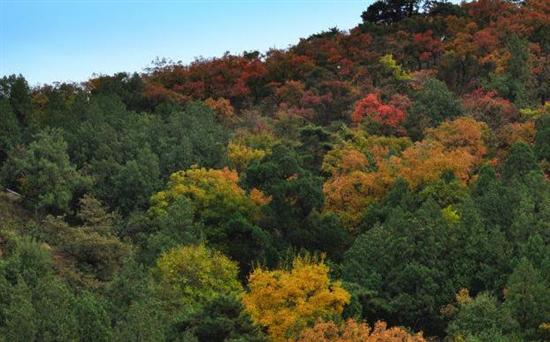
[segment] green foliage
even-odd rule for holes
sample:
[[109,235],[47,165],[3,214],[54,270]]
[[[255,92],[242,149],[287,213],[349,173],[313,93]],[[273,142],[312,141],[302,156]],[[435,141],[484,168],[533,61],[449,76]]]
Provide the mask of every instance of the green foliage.
[[77,216],[83,224],[71,226],[60,217],[49,216],[44,220],[43,227],[44,238],[64,254],[68,275],[75,281],[88,286],[94,286],[95,281],[108,281],[118,269],[123,260],[130,252],[131,247],[120,241],[113,232],[113,216],[107,213],[99,201],[89,196],[84,196],[80,201],[80,208]]
[[506,285],[505,298],[505,305],[510,311],[519,324],[522,329],[522,334],[525,339],[530,339],[543,338],[537,335],[538,326],[547,321],[550,316],[550,285],[547,280],[543,279],[538,270],[536,270],[528,260],[522,259],[511,274]]
[[180,336],[185,333],[193,336],[200,342],[232,342],[243,341],[258,342],[267,341],[266,337],[258,327],[253,324],[248,314],[243,310],[243,306],[237,297],[231,296],[221,296],[207,304],[203,310],[176,324],[171,334]]
[[379,59],[380,64],[389,72],[390,72],[397,81],[409,81],[413,78],[405,71],[402,68],[394,59],[392,54],[387,54]]
[[272,148],[272,153],[259,161],[253,162],[248,169],[244,183],[250,188],[258,188],[267,195],[271,197],[271,201],[265,206],[270,228],[276,230],[278,234],[286,234],[292,229],[300,225],[303,221],[314,210],[319,209],[323,203],[323,197],[321,189],[321,179],[302,167],[299,157],[294,150],[284,145],[277,145]]
[[420,139],[423,135],[424,129],[437,126],[445,120],[454,118],[462,114],[463,110],[455,94],[449,90],[444,82],[432,78],[426,81],[420,90],[415,94],[413,104],[409,111],[405,125],[410,136],[415,139]]
[[158,287],[158,295],[166,304],[170,311],[176,313],[180,310],[198,311],[207,303],[223,294],[238,294],[243,290],[237,279],[238,268],[236,264],[219,252],[208,249],[202,245],[190,245],[171,250],[161,255],[157,261],[154,271]]
[[67,145],[63,138],[61,130],[47,129],[37,134],[34,141],[22,150],[12,150],[2,170],[5,181],[9,184],[15,184],[17,190],[21,192],[28,206],[40,211],[67,212],[70,208],[70,204],[76,192],[90,185],[90,180],[82,175],[71,163],[67,151]]
[[510,316],[509,312],[499,304],[495,298],[487,293],[482,293],[473,298],[467,298],[461,303],[459,303],[455,316],[448,326],[447,333],[455,340],[488,342],[495,341],[515,341],[516,339],[510,336],[506,336],[506,333],[514,330],[516,324]]
[[78,323],[74,310],[75,299],[69,288],[60,280],[55,278],[47,278],[42,280],[34,290],[33,297],[33,303],[37,316],[37,334],[36,339],[39,341],[70,341],[76,339],[78,335]]
[[544,115],[537,120],[536,125],[537,132],[535,138],[535,147],[534,145],[535,152],[539,160],[545,160],[550,163],[550,115]]
[[164,340],[166,327],[165,318],[159,304],[151,300],[133,302],[126,313],[126,317],[117,324],[115,328],[114,341],[135,341],[154,342]]
[[151,145],[156,153],[160,156],[161,174],[166,175],[177,170],[185,169],[194,164],[206,167],[220,167],[225,160],[225,146],[227,145],[228,137],[222,126],[216,121],[214,111],[202,104],[196,102],[188,105],[184,111],[175,112],[170,115],[164,128],[166,135],[161,134],[156,137]]
[[3,162],[6,158],[10,149],[14,147],[16,144],[21,142],[22,136],[21,128],[18,121],[16,116],[11,107],[7,99],[0,99],[0,162]]
[[102,299],[89,292],[84,292],[76,299],[75,308],[75,313],[78,324],[78,336],[79,341],[91,342],[96,341],[103,342],[112,340],[111,323],[106,308],[106,306]]
[[[363,23],[347,32],[334,29],[312,36],[287,49],[199,59],[188,65],[159,61],[142,73],[99,76],[80,84],[59,83],[30,87],[22,75],[3,76],[0,82],[0,341],[248,341],[283,340],[290,336],[323,336],[327,341],[348,333],[399,339],[421,329],[428,340],[463,341],[541,341],[550,339],[550,122],[547,7],[545,1],[477,1],[456,5],[450,3],[382,0],[374,2],[363,14]],[[293,271],[266,270],[295,259]],[[325,264],[295,256],[309,253],[322,256]],[[328,276],[341,279],[349,294]],[[354,321],[341,322],[340,313]],[[315,323],[319,317],[333,321]]]
[[116,207],[120,209],[121,213],[126,214],[136,209],[145,209],[149,201],[150,196],[159,189],[160,184],[159,179],[160,175],[159,166],[159,161],[157,155],[153,153],[149,147],[145,145],[145,148],[139,151],[136,158],[128,161],[120,168],[118,172],[113,178],[113,186],[112,191],[116,194],[114,202]]
[[540,172],[535,155],[530,147],[524,143],[515,143],[512,147],[508,156],[503,166],[502,175],[505,180],[511,180],[515,178],[523,179],[529,173],[533,171],[536,172]]
[[6,340],[19,342],[35,340],[37,333],[38,325],[36,313],[31,301],[31,292],[24,280],[20,279],[17,282],[16,286],[10,289],[9,298],[7,305],[3,307],[2,314],[4,317],[3,325],[0,331]]

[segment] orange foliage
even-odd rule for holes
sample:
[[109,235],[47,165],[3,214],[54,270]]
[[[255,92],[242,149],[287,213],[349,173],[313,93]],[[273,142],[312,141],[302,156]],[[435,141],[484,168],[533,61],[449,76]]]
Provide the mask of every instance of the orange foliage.
[[406,117],[405,107],[409,107],[408,106],[402,95],[395,101],[400,103],[401,108],[395,105],[389,104],[384,104],[379,98],[377,94],[372,93],[355,103],[355,108],[352,114],[352,121],[356,123],[361,121],[365,117],[369,117],[374,121],[387,126],[396,127],[403,123]]
[[383,321],[379,321],[375,323],[374,329],[372,329],[365,323],[355,321],[350,319],[338,326],[332,321],[325,322],[321,321],[317,323],[314,327],[304,330],[297,341],[300,342],[426,342],[421,333],[417,334],[412,334],[401,328],[397,327],[387,328],[387,324]]
[[486,122],[491,128],[495,128],[507,123],[513,122],[519,118],[519,113],[512,103],[505,99],[498,97],[495,92],[484,92],[481,88],[464,97],[463,103],[465,110],[477,120]]
[[206,106],[213,110],[221,121],[230,122],[235,121],[235,113],[234,109],[229,100],[222,98],[215,99],[211,98],[207,98],[204,102]]
[[440,142],[448,151],[464,149],[473,156],[476,157],[476,161],[480,161],[487,151],[486,144],[487,137],[489,130],[486,124],[467,117],[461,117],[451,121],[443,122],[439,127],[426,130],[426,138]]
[[426,32],[414,34],[413,41],[420,61],[427,61],[432,59],[436,57],[441,54],[443,50],[442,45],[442,41],[436,37],[433,36],[432,30],[427,30]]
[[215,98],[224,98],[232,100],[239,100],[251,93],[251,84],[263,78],[267,71],[265,66],[258,58],[247,58],[243,56],[234,56],[227,54],[220,58],[206,59],[199,59],[190,64],[185,66],[180,64],[159,66],[154,69],[147,80],[149,84],[154,83],[185,97],[203,100],[210,97]]
[[395,170],[393,175],[405,178],[411,187],[416,188],[420,185],[437,179],[446,171],[453,171],[458,178],[466,182],[471,176],[470,172],[476,161],[476,157],[472,155],[465,149],[447,150],[444,145],[436,141],[430,140],[426,140],[417,143],[403,152],[402,157],[392,157],[388,160],[389,168]]
[[345,304],[350,302],[350,294],[342,288],[340,283],[331,281],[329,277],[329,268],[322,260],[318,262],[307,257],[297,257],[293,261],[291,270],[278,270],[270,271],[260,268],[255,269],[249,277],[249,292],[243,295],[242,300],[246,310],[250,315],[254,323],[267,328],[272,341],[285,341],[299,334],[301,330],[319,319],[341,315]]
[[534,120],[521,123],[514,123],[508,124],[502,127],[497,134],[500,142],[506,146],[510,146],[517,142],[523,142],[529,144],[534,144],[536,131]]
[[334,176],[324,183],[323,187],[323,191],[325,195],[325,209],[337,214],[341,219],[343,224],[349,229],[353,231],[355,226],[360,222],[363,212],[366,208],[376,200],[382,197],[394,181],[394,177],[386,173],[354,171],[350,173]]
[[[436,180],[446,171],[451,171],[465,183],[471,178],[473,169],[480,163],[486,152],[485,138],[487,126],[483,123],[464,116],[455,120],[442,123],[439,127],[427,130],[425,139],[410,146],[400,138],[378,137],[369,137],[357,141],[373,158],[375,165],[371,166],[366,155],[357,148],[350,145],[343,148],[337,147],[326,154],[322,170],[332,175],[324,184],[323,189],[325,196],[325,210],[333,212],[340,216],[344,225],[353,231],[361,219],[365,209],[372,203],[384,196],[398,177],[405,179],[413,189],[423,184]],[[398,152],[393,156],[389,151]]]

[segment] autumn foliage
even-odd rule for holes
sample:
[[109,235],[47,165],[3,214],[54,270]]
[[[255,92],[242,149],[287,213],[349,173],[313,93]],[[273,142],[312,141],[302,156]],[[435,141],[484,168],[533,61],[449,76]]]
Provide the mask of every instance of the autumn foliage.
[[243,302],[253,321],[266,328],[273,341],[285,341],[289,338],[296,337],[304,327],[310,326],[318,319],[329,318],[341,314],[345,304],[349,303],[350,297],[349,293],[342,288],[340,283],[331,281],[328,274],[330,268],[322,261],[315,261],[308,257],[298,257],[293,260],[291,270],[277,270],[271,271],[259,268],[253,271],[249,278],[249,285],[250,291],[243,296]]
[[350,319],[339,325],[331,321],[325,322],[320,321],[311,328],[305,329],[297,341],[302,342],[378,342],[382,341],[387,342],[424,342],[426,341],[421,334],[412,334],[401,328],[397,327],[388,328],[386,323],[381,321],[376,322],[373,329],[366,323],[355,321]]
[[368,94],[367,96],[360,100],[355,104],[355,108],[352,114],[352,121],[358,123],[364,118],[367,117],[380,124],[396,128],[405,120],[406,116],[405,107],[406,109],[406,104],[391,105],[392,100],[388,105],[382,102],[377,94]]
[[0,77],[0,341],[156,341],[231,342],[300,341],[305,342],[550,341],[550,62],[550,0],[476,0],[460,4],[444,1],[374,0],[351,30],[332,28],[304,38],[289,48],[252,51],[198,59],[188,64],[159,59],[142,72],[95,76],[81,84],[60,83],[32,86],[20,75]]

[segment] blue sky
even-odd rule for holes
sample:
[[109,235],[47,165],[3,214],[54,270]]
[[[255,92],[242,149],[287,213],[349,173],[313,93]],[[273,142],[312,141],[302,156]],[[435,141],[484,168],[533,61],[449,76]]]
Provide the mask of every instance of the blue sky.
[[188,62],[199,56],[210,57],[222,55],[226,51],[239,53],[245,50],[259,50],[263,52],[272,47],[285,48],[299,39],[335,26],[347,30],[360,22],[360,15],[370,1],[340,0],[202,0],[23,0],[0,0],[0,76],[15,73],[24,75],[31,85],[61,81],[84,81],[94,73],[110,74],[120,71],[140,71],[158,56]]

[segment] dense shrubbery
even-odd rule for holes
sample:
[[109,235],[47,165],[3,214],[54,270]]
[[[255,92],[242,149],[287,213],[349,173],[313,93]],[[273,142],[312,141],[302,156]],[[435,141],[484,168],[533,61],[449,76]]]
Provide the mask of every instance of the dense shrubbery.
[[459,5],[429,1],[420,12],[418,1],[379,1],[362,15],[364,22],[346,33],[335,29],[311,36],[285,51],[252,52],[196,61],[188,65],[160,63],[144,74],[102,76],[81,84],[60,84],[30,89],[22,75],[0,79],[0,185],[20,193],[21,197],[3,192],[0,197],[0,340],[13,341],[404,341],[446,338],[451,341],[540,341],[550,338],[550,130],[548,57],[550,9],[546,0],[529,0],[519,4],[498,0],[482,0]]

